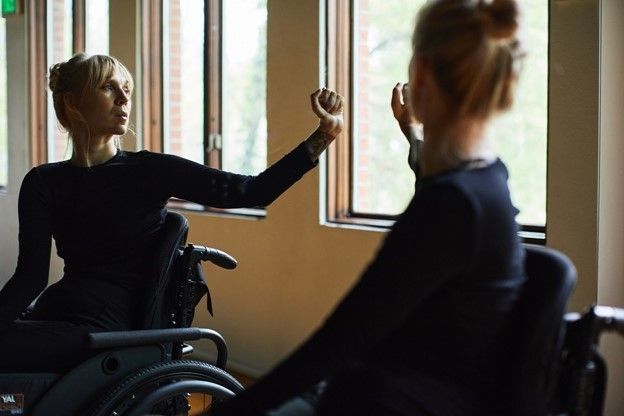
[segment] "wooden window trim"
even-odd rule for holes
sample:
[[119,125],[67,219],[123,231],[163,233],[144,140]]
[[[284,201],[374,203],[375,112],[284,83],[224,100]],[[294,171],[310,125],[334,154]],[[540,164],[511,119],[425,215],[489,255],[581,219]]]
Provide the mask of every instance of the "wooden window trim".
[[86,40],[86,31],[85,27],[86,23],[86,17],[85,13],[86,9],[86,0],[72,0],[72,12],[73,36],[72,34],[73,42],[73,53],[85,50]]
[[337,142],[328,152],[327,188],[327,218],[330,222],[377,229],[390,228],[398,216],[360,212],[356,212],[353,207],[352,191],[354,184],[354,128],[353,124],[355,119],[355,89],[353,83],[354,75],[353,55],[355,7],[353,0],[327,0],[327,66],[327,83],[329,88],[339,91],[347,98],[346,110],[344,114],[345,128],[342,133],[349,139]]
[[[353,98],[351,83],[351,40],[353,35],[351,24],[341,24],[341,22],[350,22],[351,14],[351,1],[335,0],[328,0],[327,9],[327,46],[326,50],[327,74],[327,84],[329,88],[338,91],[351,103]],[[327,218],[332,222],[349,222],[351,177],[350,169],[352,150],[352,143],[351,139],[353,106],[347,104],[347,109],[344,113],[344,123],[345,127],[342,134],[349,139],[336,141],[334,145],[328,149],[327,156],[328,169],[327,174]],[[339,178],[348,178],[343,181]]]
[[141,0],[141,75],[141,85],[142,129],[141,133],[145,149],[154,152],[163,152],[163,124],[162,55],[162,1],[148,0]]
[[26,3],[26,13],[28,21],[29,65],[29,85],[30,113],[29,117],[30,139],[30,160],[32,167],[45,162],[47,158],[47,113],[46,108],[47,104],[46,67],[46,32],[47,28],[46,15],[47,1],[43,0],[39,1],[31,0]]
[[222,96],[221,92],[222,80],[222,27],[223,21],[221,0],[206,0],[205,5],[204,42],[204,106],[205,110],[204,125],[204,163],[208,166],[219,169],[222,165],[221,139],[222,135],[222,117],[221,108]]

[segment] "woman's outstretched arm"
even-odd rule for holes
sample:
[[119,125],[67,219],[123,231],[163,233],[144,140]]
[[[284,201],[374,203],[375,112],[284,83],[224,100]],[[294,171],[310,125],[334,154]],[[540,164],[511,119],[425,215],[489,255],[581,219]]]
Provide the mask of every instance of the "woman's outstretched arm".
[[335,92],[325,89],[319,89],[310,96],[312,109],[319,119],[318,128],[296,148],[264,171],[257,175],[242,175],[215,169],[171,155],[149,154],[153,186],[165,201],[171,196],[212,207],[225,208],[265,207],[271,203],[317,164],[319,156],[343,129],[343,118],[342,114],[343,98]]

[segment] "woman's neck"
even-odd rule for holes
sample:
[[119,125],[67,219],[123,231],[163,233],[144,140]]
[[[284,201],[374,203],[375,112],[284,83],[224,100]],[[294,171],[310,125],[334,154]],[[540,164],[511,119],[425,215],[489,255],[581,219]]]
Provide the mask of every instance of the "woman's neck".
[[491,156],[485,148],[485,142],[486,120],[462,119],[452,123],[441,123],[431,126],[424,125],[423,131],[424,139],[421,162],[422,176],[429,176],[459,167],[466,161],[481,158],[486,158]]
[[86,139],[82,140],[79,138],[73,138],[73,151],[70,163],[75,166],[86,167],[94,166],[105,163],[116,155],[117,149],[112,136],[104,138],[98,138],[90,140]]

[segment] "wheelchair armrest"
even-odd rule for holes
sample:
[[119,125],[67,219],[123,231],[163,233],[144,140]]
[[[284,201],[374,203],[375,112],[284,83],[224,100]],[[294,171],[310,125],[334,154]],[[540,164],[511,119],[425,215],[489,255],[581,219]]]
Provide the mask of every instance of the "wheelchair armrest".
[[593,309],[596,316],[602,319],[604,329],[618,332],[620,335],[624,335],[624,309],[607,306],[596,305]]
[[182,342],[191,340],[208,339],[215,343],[217,350],[217,360],[216,365],[220,368],[224,368],[227,360],[227,349],[225,341],[221,335],[217,332],[209,329],[199,328],[172,328],[170,329],[136,330],[132,331],[121,331],[92,333],[88,334],[89,342],[91,348],[97,349],[132,346],[174,342]]

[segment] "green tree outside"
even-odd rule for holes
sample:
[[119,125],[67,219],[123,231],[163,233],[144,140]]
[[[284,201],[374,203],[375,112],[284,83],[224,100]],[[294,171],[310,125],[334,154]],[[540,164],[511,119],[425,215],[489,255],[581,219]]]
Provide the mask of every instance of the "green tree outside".
[[[355,211],[383,214],[400,214],[413,194],[413,176],[407,164],[407,144],[393,119],[389,104],[391,91],[396,82],[406,82],[408,61],[411,54],[411,37],[417,11],[425,1],[391,0],[368,0],[368,73],[356,75],[354,82],[357,90],[359,77],[366,77],[368,116],[366,120],[354,120],[368,123],[369,141],[370,184],[367,189],[369,196],[366,204],[358,204],[357,186],[354,186],[354,207]],[[548,3],[541,0],[527,0],[522,3],[521,29],[520,37],[527,55],[523,62],[525,70],[521,71],[516,93],[516,101],[512,110],[495,121],[489,135],[493,146],[509,169],[512,199],[521,212],[518,218],[520,223],[534,225],[545,225],[546,182],[547,91]],[[357,167],[353,167],[356,184],[358,179]],[[359,152],[357,136],[354,147]]]

